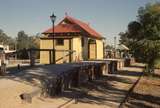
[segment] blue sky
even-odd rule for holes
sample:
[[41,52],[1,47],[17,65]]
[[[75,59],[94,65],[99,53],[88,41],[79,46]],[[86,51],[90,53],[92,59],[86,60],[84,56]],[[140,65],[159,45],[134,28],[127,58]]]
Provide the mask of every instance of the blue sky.
[[65,16],[65,12],[67,12],[69,16],[71,16],[81,20],[88,23],[101,34],[107,38],[108,43],[112,44],[113,42],[113,38],[114,36],[118,36],[119,32],[124,31],[125,31],[127,26],[129,22],[134,20],[136,19],[137,11],[140,6],[144,6],[146,3],[151,2],[160,1],[160,0],[0,0],[0,29],[4,30],[4,32],[10,36],[14,37],[17,36],[18,31],[23,30],[28,34],[31,35],[42,32],[51,26],[51,22],[49,17],[52,13],[53,12],[56,14],[57,18],[56,23],[57,23]]

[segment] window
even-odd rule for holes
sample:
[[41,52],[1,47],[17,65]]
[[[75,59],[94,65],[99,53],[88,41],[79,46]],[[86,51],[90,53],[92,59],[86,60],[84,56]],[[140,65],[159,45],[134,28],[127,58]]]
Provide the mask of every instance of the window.
[[56,45],[64,45],[64,39],[57,39],[56,41]]

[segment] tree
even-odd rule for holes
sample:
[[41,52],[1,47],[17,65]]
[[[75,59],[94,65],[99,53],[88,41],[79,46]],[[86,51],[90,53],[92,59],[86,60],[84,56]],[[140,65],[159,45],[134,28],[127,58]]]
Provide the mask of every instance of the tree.
[[17,43],[17,50],[28,49],[29,45],[29,42],[27,41],[29,41],[27,33],[26,35],[24,31],[20,31],[18,32]]
[[160,55],[160,3],[156,2],[158,3],[152,4],[148,4],[144,7],[140,7],[138,11],[138,19],[135,21],[130,22],[128,26],[128,30],[124,33],[120,33],[120,43],[122,43],[128,46],[131,50],[132,51],[134,56],[139,60],[148,64],[148,71],[150,71],[150,72],[154,71],[154,62]]
[[[16,41],[17,39],[17,50],[21,50],[22,51],[18,54],[18,58],[24,59],[28,59],[29,57],[27,51],[27,49],[34,48],[39,48],[39,45],[40,39],[38,34],[34,36],[29,36],[23,31],[19,31],[17,37]],[[37,53],[36,56],[39,57],[39,53]]]
[[14,49],[14,39],[10,37],[5,33],[4,33],[2,29],[0,29],[0,44],[5,45],[9,45],[11,49]]
[[130,42],[130,39],[128,37],[128,32],[120,32],[119,34],[120,38],[119,42],[122,44],[124,44],[128,46],[129,46]]

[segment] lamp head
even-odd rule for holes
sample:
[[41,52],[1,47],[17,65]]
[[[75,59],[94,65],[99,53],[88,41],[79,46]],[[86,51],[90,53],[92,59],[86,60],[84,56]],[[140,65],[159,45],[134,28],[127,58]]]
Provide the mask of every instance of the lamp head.
[[54,12],[50,17],[51,21],[54,23],[56,19],[56,15],[55,17]]

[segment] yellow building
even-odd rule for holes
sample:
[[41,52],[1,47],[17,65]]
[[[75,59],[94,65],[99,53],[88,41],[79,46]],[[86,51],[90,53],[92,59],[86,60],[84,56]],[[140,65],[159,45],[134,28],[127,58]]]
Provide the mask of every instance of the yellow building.
[[[55,57],[56,63],[73,62],[80,60],[101,59],[103,59],[104,52],[103,49],[104,49],[103,44],[104,46],[103,40],[104,38],[98,33],[94,30],[87,24],[81,21],[76,19],[69,16],[66,16],[61,22],[54,27],[54,46],[56,51],[55,52]],[[40,40],[40,49],[53,49],[53,28],[51,28],[41,33],[45,35],[43,35]],[[46,50],[40,52],[40,63],[44,64],[48,64],[52,62],[52,60],[53,54],[52,56],[52,51]]]

